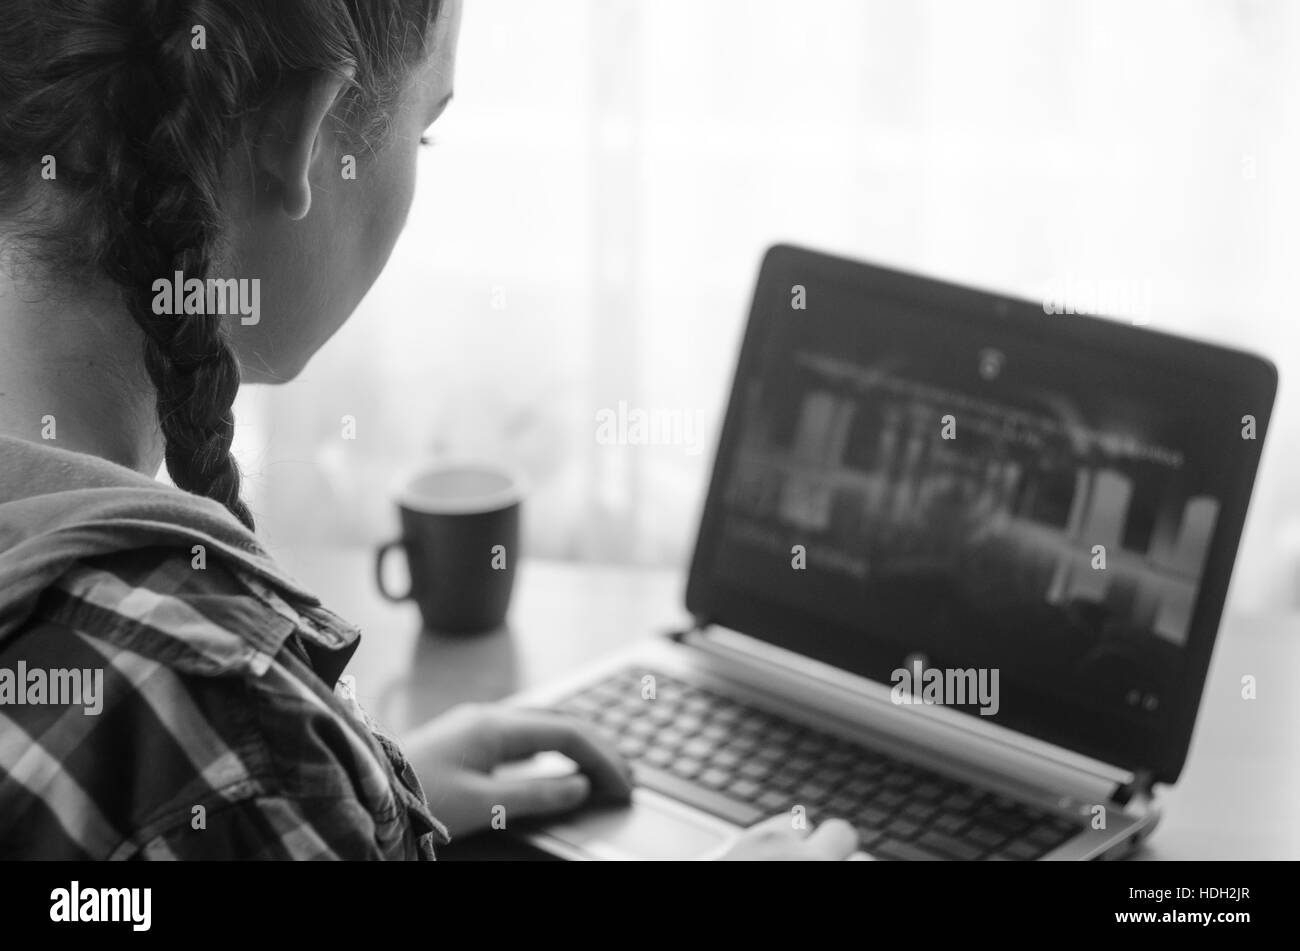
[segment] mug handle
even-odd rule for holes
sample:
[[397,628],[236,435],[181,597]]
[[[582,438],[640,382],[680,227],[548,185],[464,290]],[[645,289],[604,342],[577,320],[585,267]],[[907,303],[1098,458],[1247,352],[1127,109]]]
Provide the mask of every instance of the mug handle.
[[403,541],[399,539],[384,544],[377,549],[375,564],[375,578],[378,589],[382,596],[393,602],[401,602],[412,599],[412,592],[410,586],[405,594],[395,595],[386,588],[383,569],[386,557],[393,549],[403,548]]

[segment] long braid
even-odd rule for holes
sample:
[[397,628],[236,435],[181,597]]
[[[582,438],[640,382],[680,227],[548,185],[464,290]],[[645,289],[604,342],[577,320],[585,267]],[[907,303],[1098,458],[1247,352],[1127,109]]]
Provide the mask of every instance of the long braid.
[[231,138],[225,126],[237,112],[239,89],[230,83],[211,82],[206,52],[191,49],[189,18],[166,14],[175,3],[140,3],[136,29],[164,34],[136,46],[136,55],[144,60],[121,74],[126,89],[112,91],[108,101],[117,106],[116,147],[108,156],[106,183],[123,218],[104,254],[104,266],[123,284],[125,304],[145,337],[144,364],[157,393],[157,413],[164,439],[166,469],[178,487],[219,501],[251,530],[255,521],[240,495],[241,475],[231,452],[235,424],[232,406],[240,385],[239,363],[227,342],[220,315],[155,315],[153,282],[180,273],[187,280],[208,278],[221,224],[217,197],[224,155]]

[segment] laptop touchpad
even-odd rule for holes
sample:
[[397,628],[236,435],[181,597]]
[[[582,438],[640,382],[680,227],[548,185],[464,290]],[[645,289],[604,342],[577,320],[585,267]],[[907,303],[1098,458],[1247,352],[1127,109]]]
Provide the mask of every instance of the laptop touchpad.
[[714,853],[735,836],[733,832],[723,831],[716,826],[669,809],[649,798],[636,797],[635,805],[593,810],[566,822],[546,828],[547,833],[602,859],[629,859],[690,860]]

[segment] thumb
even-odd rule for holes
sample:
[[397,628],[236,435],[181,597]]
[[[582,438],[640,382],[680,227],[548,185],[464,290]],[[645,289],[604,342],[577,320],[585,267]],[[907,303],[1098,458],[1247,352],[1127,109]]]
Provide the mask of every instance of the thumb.
[[567,811],[578,807],[588,799],[591,791],[591,782],[581,772],[562,777],[501,780],[494,791],[497,801],[505,807],[508,816],[521,817],[536,816]]

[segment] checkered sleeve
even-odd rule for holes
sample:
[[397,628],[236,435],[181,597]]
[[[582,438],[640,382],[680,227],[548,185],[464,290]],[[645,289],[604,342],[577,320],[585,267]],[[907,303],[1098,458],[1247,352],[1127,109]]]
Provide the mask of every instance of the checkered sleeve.
[[0,649],[0,670],[77,671],[91,688],[73,703],[29,703],[0,705],[0,857],[122,859],[431,859],[435,842],[446,840],[417,787],[399,777],[402,767],[312,667],[301,639],[315,628],[287,629],[295,622],[251,595],[235,574],[219,570],[192,573],[184,559],[158,552],[82,566],[45,595],[38,618]]

